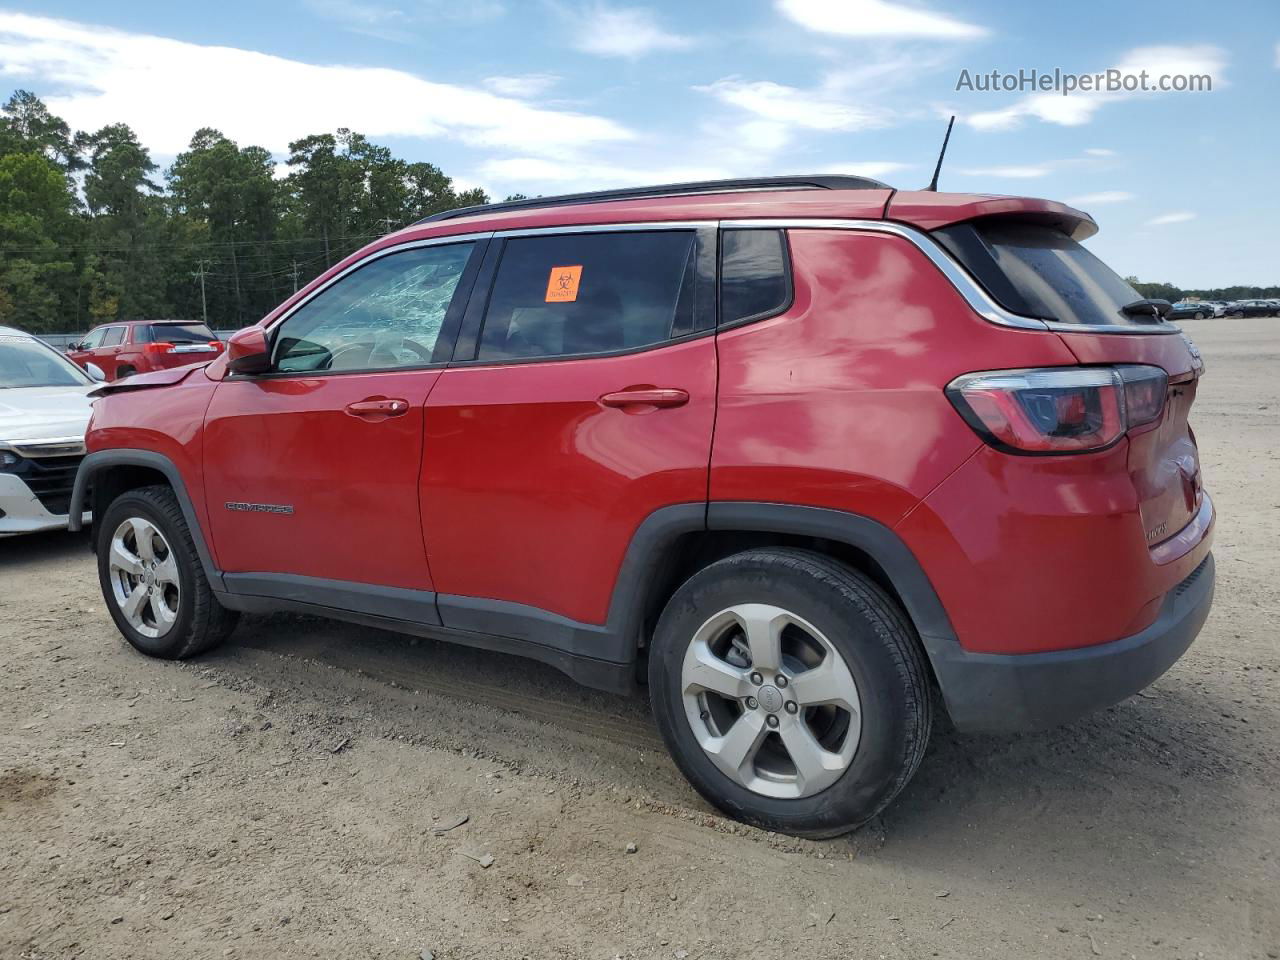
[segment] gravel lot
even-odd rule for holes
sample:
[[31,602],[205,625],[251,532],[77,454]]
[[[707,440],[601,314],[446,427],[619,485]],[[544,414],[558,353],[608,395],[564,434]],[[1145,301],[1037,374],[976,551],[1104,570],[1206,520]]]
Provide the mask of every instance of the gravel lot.
[[663,750],[644,703],[586,691],[539,664],[302,617],[247,618],[225,649],[183,665],[147,660],[127,648],[105,614],[85,539],[66,535],[0,540],[0,957],[125,957],[644,958],[831,957],[1275,958],[1280,955],[1280,550],[1280,320],[1188,321],[1209,368],[1194,415],[1207,482],[1219,505],[1217,602],[1205,630],[1186,658],[1149,690],[1093,718],[1044,735],[971,739],[940,731],[915,781],[881,821],[849,838],[816,844],[770,835],[718,819],[683,782]]

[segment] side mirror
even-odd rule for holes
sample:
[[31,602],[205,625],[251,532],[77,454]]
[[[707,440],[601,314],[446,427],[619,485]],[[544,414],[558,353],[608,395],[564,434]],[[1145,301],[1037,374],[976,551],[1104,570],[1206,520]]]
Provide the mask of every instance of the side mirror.
[[270,367],[270,352],[264,329],[255,326],[239,330],[228,339],[227,346],[228,368],[232,373],[241,374],[265,373]]
[[64,349],[66,353],[69,353],[78,351],[82,348],[82,344],[79,342],[68,342]]
[[85,365],[85,370],[92,380],[100,383],[106,381],[106,376],[103,370],[94,363],[90,362]]

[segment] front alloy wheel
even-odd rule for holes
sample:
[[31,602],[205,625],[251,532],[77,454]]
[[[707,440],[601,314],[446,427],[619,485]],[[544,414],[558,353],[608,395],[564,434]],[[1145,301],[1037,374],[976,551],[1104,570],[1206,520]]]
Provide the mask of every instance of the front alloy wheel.
[[111,538],[108,559],[108,566],[113,598],[126,621],[144,637],[158,639],[168,633],[176,622],[181,596],[181,587],[177,562],[166,539],[156,526],[143,517],[130,517],[119,524]]

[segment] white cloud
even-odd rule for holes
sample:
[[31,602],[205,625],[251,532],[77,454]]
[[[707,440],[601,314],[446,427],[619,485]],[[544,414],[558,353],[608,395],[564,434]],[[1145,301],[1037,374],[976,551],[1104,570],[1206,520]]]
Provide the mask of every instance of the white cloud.
[[488,161],[480,166],[480,175],[484,180],[520,186],[521,193],[538,193],[540,186],[547,186],[558,192],[576,192],[596,189],[727,178],[731,174],[721,167],[709,165],[658,165],[646,167],[601,162],[548,160],[540,157],[513,157]]
[[614,8],[599,4],[564,14],[572,19],[573,46],[579,50],[600,56],[634,58],[656,51],[678,51],[693,47],[693,38],[668,32],[661,27],[652,11],[641,8]]
[[919,7],[879,0],[776,0],[776,7],[781,14],[811,31],[844,36],[869,37],[922,37],[952,39],[970,39],[986,35],[988,31],[982,27],[966,23]]
[[1107,157],[1111,157],[1115,155],[1115,151],[1108,148],[1086,148],[1084,153],[1090,156],[1103,158]]
[[[1028,117],[1064,126],[1077,126],[1089,123],[1094,113],[1106,104],[1134,98],[1160,95],[1158,91],[1132,92],[1082,91],[1078,90],[1066,95],[1059,92],[1043,92],[1030,95],[1004,108],[970,114],[962,119],[976,129],[984,131],[1005,130],[1017,127]],[[1204,45],[1191,46],[1160,46],[1137,48],[1130,51],[1112,68],[1124,75],[1136,76],[1146,72],[1149,84],[1158,84],[1161,77],[1209,75],[1215,88],[1222,85],[1227,60],[1221,48]]]
[[404,71],[372,67],[317,65],[231,47],[208,46],[41,17],[0,12],[0,69],[13,82],[39,81],[42,88],[65,91],[45,98],[51,110],[77,128],[91,130],[118,120],[130,123],[142,142],[160,155],[173,155],[185,149],[197,124],[216,127],[233,139],[283,153],[291,139],[345,125],[372,137],[451,137],[476,146],[538,152],[545,156],[571,156],[590,146],[629,140],[634,134],[609,118],[569,111],[540,108],[519,100],[460,85],[433,82]]
[[1042,177],[1051,172],[1052,166],[1047,165],[1006,165],[976,168],[959,169],[957,172],[963,175],[970,176],[997,177],[1019,179],[1030,179]]
[[867,177],[874,179],[881,179],[895,173],[915,167],[915,164],[892,161],[852,161],[845,163],[828,164],[818,169],[818,173]]
[[868,129],[886,125],[888,121],[886,112],[855,105],[827,90],[802,89],[767,81],[749,81],[730,77],[694,89],[711,95],[723,102],[745,110],[760,119],[791,128],[825,131],[846,131]]
[[1081,195],[1067,200],[1069,204],[1076,206],[1095,206],[1123,202],[1134,199],[1134,194],[1124,191],[1112,190]]
[[546,92],[560,82],[561,77],[548,73],[531,73],[522,75],[506,76],[493,76],[484,79],[484,85],[499,95],[524,99],[534,97]]
[[1196,218],[1197,214],[1189,211],[1176,211],[1157,216],[1147,221],[1147,226],[1158,226],[1167,225],[1190,221]]

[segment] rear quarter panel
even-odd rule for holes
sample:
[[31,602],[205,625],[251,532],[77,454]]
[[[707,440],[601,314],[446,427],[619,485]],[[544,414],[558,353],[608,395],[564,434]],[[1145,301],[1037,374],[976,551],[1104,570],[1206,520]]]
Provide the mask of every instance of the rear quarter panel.
[[783,315],[722,332],[718,337],[720,386],[710,481],[710,499],[770,501],[842,509],[892,526],[983,444],[948,402],[943,389],[955,376],[980,369],[1075,363],[1057,335],[998,327],[977,316],[945,277],[908,241],[889,235],[843,230],[789,230],[795,292],[793,304]]

